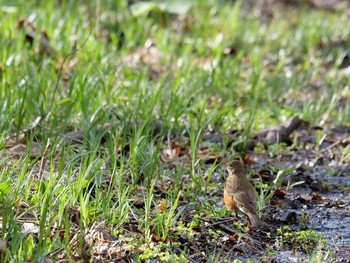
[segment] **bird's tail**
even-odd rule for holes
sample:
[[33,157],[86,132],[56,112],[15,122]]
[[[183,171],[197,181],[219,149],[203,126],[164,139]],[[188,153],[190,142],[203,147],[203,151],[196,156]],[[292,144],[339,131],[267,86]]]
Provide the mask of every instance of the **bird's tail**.
[[253,228],[256,227],[262,226],[264,223],[263,222],[258,215],[259,214],[253,213],[249,213],[248,215],[250,223],[251,223],[251,225]]

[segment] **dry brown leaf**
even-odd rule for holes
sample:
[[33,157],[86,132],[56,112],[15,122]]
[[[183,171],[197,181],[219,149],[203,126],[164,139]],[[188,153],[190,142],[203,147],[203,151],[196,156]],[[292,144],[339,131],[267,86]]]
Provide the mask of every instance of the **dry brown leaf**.
[[[18,22],[18,26],[25,31],[25,41],[29,43],[32,46],[36,37],[37,31],[36,27],[34,26],[32,22],[25,19],[20,19]],[[52,48],[50,44],[48,35],[46,31],[42,30],[39,35],[39,39],[38,39],[40,46],[40,52],[45,54],[49,54],[52,52]]]
[[238,237],[238,235],[239,234],[235,233],[234,234],[230,236],[230,240],[233,241],[237,241]]
[[[21,143],[16,145],[4,151],[6,155],[10,155],[18,157],[21,157],[27,154],[27,145]],[[41,144],[34,142],[33,142],[30,147],[29,152],[29,156],[34,159],[40,156],[42,152],[42,149]]]
[[274,192],[274,196],[283,197],[287,194],[283,191],[284,190],[278,189]]
[[322,202],[323,200],[322,196],[321,196],[318,194],[314,194],[311,199],[311,200],[315,201]]
[[167,200],[164,200],[157,205],[157,209],[161,212],[165,212],[168,206],[168,204]]

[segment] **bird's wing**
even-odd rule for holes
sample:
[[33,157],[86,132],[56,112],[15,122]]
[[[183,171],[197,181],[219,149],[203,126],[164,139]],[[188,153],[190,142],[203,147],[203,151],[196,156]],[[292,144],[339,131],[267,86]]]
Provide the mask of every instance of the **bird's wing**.
[[[251,212],[254,213],[256,213],[256,206],[257,204],[255,195],[253,196],[246,192],[242,191],[237,191],[233,193],[235,194],[229,193],[229,196],[233,198],[237,204],[238,208],[241,206],[243,206]],[[243,210],[242,212],[244,212]]]

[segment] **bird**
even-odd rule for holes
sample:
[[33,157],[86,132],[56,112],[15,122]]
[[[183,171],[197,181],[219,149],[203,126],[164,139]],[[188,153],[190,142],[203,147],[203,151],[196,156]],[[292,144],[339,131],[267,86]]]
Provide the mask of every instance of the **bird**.
[[237,210],[242,212],[248,216],[249,220],[248,227],[259,227],[263,225],[262,221],[257,213],[257,201],[254,188],[246,176],[244,167],[241,161],[235,160],[226,165],[227,170],[229,174],[226,180],[224,188],[224,202],[227,208],[233,210],[237,217]]

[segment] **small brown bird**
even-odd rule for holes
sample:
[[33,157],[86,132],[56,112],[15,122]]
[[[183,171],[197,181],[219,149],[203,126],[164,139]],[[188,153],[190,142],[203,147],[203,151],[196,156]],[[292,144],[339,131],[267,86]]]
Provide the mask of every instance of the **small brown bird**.
[[250,225],[253,227],[257,227],[263,225],[263,223],[259,217],[256,210],[257,202],[255,192],[253,187],[246,176],[245,173],[243,164],[239,161],[235,160],[227,164],[227,168],[229,175],[226,181],[224,189],[224,202],[227,208],[235,211],[239,210],[247,215],[249,218]]

